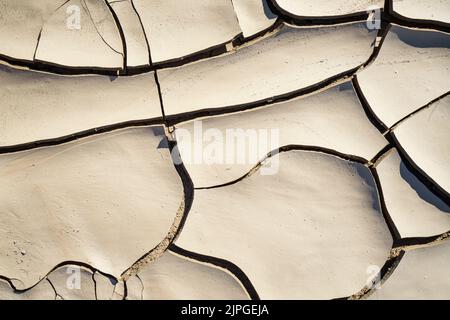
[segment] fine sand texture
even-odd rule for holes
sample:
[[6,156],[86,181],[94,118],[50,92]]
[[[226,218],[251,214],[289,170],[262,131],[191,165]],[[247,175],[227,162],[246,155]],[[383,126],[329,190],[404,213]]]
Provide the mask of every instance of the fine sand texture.
[[0,0],[0,300],[244,300],[349,299],[450,299],[450,62],[450,0],[43,0]]

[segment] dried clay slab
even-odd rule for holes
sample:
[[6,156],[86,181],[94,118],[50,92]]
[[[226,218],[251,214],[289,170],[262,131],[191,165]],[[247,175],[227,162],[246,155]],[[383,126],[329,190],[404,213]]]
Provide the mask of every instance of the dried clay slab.
[[375,291],[369,298],[375,300],[431,300],[450,299],[450,274],[448,270],[450,259],[450,240],[436,246],[407,251],[397,267],[380,289]]
[[450,95],[447,96],[418,112],[401,123],[395,128],[393,132],[401,147],[414,164],[419,168],[447,195],[447,199],[450,199],[450,145],[449,141],[450,133]]
[[433,1],[425,0],[393,0],[393,10],[397,13],[407,18],[418,20],[424,20],[439,21],[450,25],[450,0],[431,0]]
[[118,17],[124,36],[126,47],[126,57],[127,67],[142,67],[150,65],[150,55],[148,45],[143,27],[140,22],[140,18],[134,8],[132,0],[124,0],[120,1],[108,0],[112,9]]
[[366,99],[375,114],[386,127],[390,127],[406,116],[440,96],[449,90],[450,74],[450,34],[434,31],[411,29],[393,25],[387,35],[377,59],[367,68],[358,74],[357,78]]
[[371,10],[374,8],[384,8],[384,0],[335,0],[331,1],[327,0],[270,0],[276,8],[291,17],[298,18],[316,17],[320,19],[323,18],[345,16],[360,13],[364,13]]
[[15,59],[32,61],[34,57],[35,52],[41,30],[46,21],[52,16],[59,7],[65,3],[65,0],[42,0],[38,1],[22,0],[0,0],[0,56],[5,55]]
[[55,266],[65,261],[76,261],[87,264],[117,278],[136,261],[155,247],[166,237],[174,222],[184,196],[182,183],[172,163],[162,127],[146,127],[119,130],[111,133],[93,136],[61,145],[8,154],[0,155],[0,274],[12,280],[18,289],[30,288]]
[[35,55],[36,60],[59,66],[75,68],[90,68],[95,69],[118,70],[124,68],[124,58],[122,40],[117,26],[113,16],[105,1],[89,0],[70,0],[58,9],[46,22],[43,27]]
[[278,33],[255,44],[241,49],[234,53],[175,68],[162,70],[158,73],[166,115],[173,115],[207,109],[226,107],[239,107],[256,104],[263,104],[286,95],[291,95],[358,67],[369,59],[373,51],[373,43],[377,32],[367,30],[365,23],[353,23],[355,24],[318,28],[297,28],[286,26]]
[[59,268],[51,272],[47,277],[48,281],[52,284],[54,290],[59,297],[64,300],[96,300],[95,284],[91,270],[74,265],[68,265]]
[[428,237],[435,236],[450,231],[450,207],[434,194],[405,166],[396,150],[392,149],[380,162],[376,164],[376,170],[379,176],[386,206],[399,232],[402,237]]
[[179,124],[176,130],[176,137],[183,162],[193,181],[195,187],[209,187],[230,182],[243,176],[270,152],[281,147],[289,145],[299,145],[326,148],[345,154],[370,160],[387,145],[387,141],[369,121],[350,81],[313,95],[252,110],[223,116],[211,117]]
[[230,0],[204,0],[200,1],[184,0],[133,0],[134,5],[140,17],[150,45],[152,59],[152,63],[160,63],[175,60],[180,60],[187,56],[206,50],[210,50],[214,47],[228,43],[242,33],[232,4]]
[[157,87],[153,73],[130,77],[119,77],[115,78],[95,75],[83,76],[63,76],[37,72],[12,69],[4,66],[0,66],[0,131],[0,147],[26,143],[34,141],[56,138],[99,127],[133,120],[152,119],[162,118]]
[[176,245],[188,251],[227,260],[236,265],[246,274],[262,299],[325,299],[349,296],[359,291],[366,285],[368,268],[373,265],[382,266],[389,255],[392,244],[392,239],[379,208],[379,201],[373,177],[366,166],[323,153],[300,151],[283,152],[267,160],[266,167],[278,167],[279,171],[274,175],[260,175],[256,173],[238,183],[214,189],[196,191],[194,203]]
[[251,37],[256,35],[271,27],[277,21],[277,17],[270,9],[267,3],[267,0],[232,0],[233,5],[244,37]]
[[222,269],[211,265],[205,264],[177,255],[170,251],[166,251],[161,257],[151,264],[140,270],[137,275],[141,282],[143,287],[142,296],[144,300],[208,300],[247,300],[248,296],[241,284],[230,274]]
[[26,291],[20,292],[15,292],[13,288],[9,284],[6,280],[0,280],[0,300],[55,300],[56,296],[55,292],[50,283],[45,279],[44,279],[35,286]]

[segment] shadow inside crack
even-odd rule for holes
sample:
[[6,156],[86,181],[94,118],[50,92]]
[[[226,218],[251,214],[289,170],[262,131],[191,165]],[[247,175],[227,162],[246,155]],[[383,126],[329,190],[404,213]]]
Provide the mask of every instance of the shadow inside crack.
[[391,31],[397,35],[400,40],[409,45],[413,46],[417,48],[445,48],[450,49],[450,35],[438,32],[416,30],[412,31],[407,29],[401,28],[392,28]]
[[273,13],[270,9],[269,4],[268,6],[267,0],[261,0],[264,11],[265,16],[269,19],[276,19],[278,16]]
[[443,212],[450,213],[450,207],[446,205],[443,201],[431,192],[424,184],[420,182],[420,180],[407,169],[403,162],[400,165],[400,175],[410,186],[417,194],[421,199],[434,206]]

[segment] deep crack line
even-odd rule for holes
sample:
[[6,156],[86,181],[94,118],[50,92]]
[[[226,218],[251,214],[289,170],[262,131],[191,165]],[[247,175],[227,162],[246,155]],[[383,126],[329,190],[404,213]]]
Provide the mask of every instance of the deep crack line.
[[385,5],[385,11],[387,15],[387,19],[392,23],[398,24],[404,26],[413,28],[428,29],[436,30],[445,32],[450,34],[450,24],[435,20],[419,19],[414,19],[406,17],[394,11],[394,3],[393,5],[394,0],[386,0]]
[[422,248],[437,245],[450,240],[450,230],[441,234],[428,237],[409,237],[403,238],[396,242],[394,248],[395,249],[409,250],[418,248]]
[[395,250],[391,250],[390,257],[383,266],[378,274],[375,276],[370,285],[366,285],[361,291],[349,297],[344,298],[341,300],[359,300],[366,299],[378,290],[378,288],[388,281],[389,277],[393,274],[403,258],[405,253],[404,251],[400,251],[396,252]]
[[62,268],[66,266],[74,266],[83,267],[89,270],[93,275],[97,272],[102,275],[111,279],[113,279],[118,282],[118,279],[114,276],[104,272],[84,262],[67,260],[56,265],[43,276],[40,280],[30,287],[23,289],[18,289],[13,285],[12,280],[15,280],[21,282],[19,279],[5,277],[7,276],[0,275],[0,279],[4,280],[8,282],[15,293],[23,293],[32,289],[36,286],[43,281],[48,281],[51,283],[48,277],[49,275],[58,269]]
[[156,118],[137,120],[132,120],[94,128],[59,137],[55,138],[34,141],[26,143],[16,145],[4,146],[0,146],[0,154],[14,153],[16,152],[34,149],[44,147],[50,146],[54,146],[66,143],[83,138],[122,129],[134,127],[152,126],[164,124],[162,117],[160,118]]
[[124,33],[124,32],[119,19],[111,4],[107,1],[109,0],[104,0],[104,1],[110,12],[113,18],[121,39],[123,52],[122,57],[123,55],[123,73],[127,75],[127,69],[128,65],[127,60],[128,59],[126,39]]
[[136,8],[133,0],[130,0],[131,5],[137,17],[141,27],[142,33],[143,31],[144,39],[145,39],[148,52],[149,65],[151,66],[152,64],[152,60],[150,46],[149,42],[145,29],[143,25],[142,19],[139,13]]
[[419,179],[432,193],[440,199],[448,206],[450,206],[450,193],[445,190],[442,186],[433,179],[421,168],[415,162],[409,155],[403,147],[396,137],[394,132],[387,132],[386,136],[392,143],[396,148],[402,160],[407,168],[413,173],[415,177]]
[[219,268],[224,269],[231,273],[240,283],[243,287],[247,293],[250,299],[255,300],[261,300],[256,290],[251,281],[245,273],[236,265],[230,261],[210,256],[200,254],[190,251],[184,249],[174,244],[170,244],[169,250],[179,255],[195,261],[201,262],[215,266]]
[[281,146],[269,152],[259,161],[246,173],[240,177],[236,179],[229,182],[213,186],[199,187],[195,187],[195,190],[207,190],[219,188],[228,186],[233,185],[251,176],[259,170],[263,166],[264,162],[270,160],[270,158],[274,157],[282,153],[293,151],[299,151],[314,152],[326,154],[337,157],[343,160],[354,162],[365,165],[369,165],[369,160],[363,158],[358,156],[342,153],[332,149],[311,145],[299,145],[294,144],[290,145]]
[[[82,0],[82,2],[81,2],[84,9],[91,21],[97,33],[101,39],[110,49],[118,54],[122,55],[123,58],[125,54],[118,51],[114,48],[107,42],[99,31],[95,22],[88,7],[86,3],[86,0]],[[107,0],[103,0],[105,1],[106,4],[107,2]]]
[[424,110],[428,109],[429,107],[450,95],[450,91],[447,91],[447,92],[434,99],[425,105],[419,108],[405,116],[392,125],[388,130],[389,132],[393,132],[397,127],[410,118]]
[[173,223],[166,237],[155,247],[141,257],[122,273],[121,279],[126,282],[131,277],[136,275],[140,270],[160,257],[178,237],[183,228],[194,199],[194,189],[192,181],[179,156],[177,142],[166,136],[167,141],[168,139],[169,148],[173,164],[178,174],[183,185],[183,197],[179,208],[174,218]]
[[[367,111],[371,109],[366,107],[362,100],[363,95],[359,85],[355,79],[358,73],[362,71],[372,63],[378,57],[385,39],[390,29],[390,25],[383,22],[381,28],[378,32],[377,36],[374,41],[372,53],[365,62],[353,68],[338,74],[332,76],[312,85],[286,93],[272,97],[238,105],[226,106],[215,108],[210,108],[200,109],[188,112],[169,115],[166,115],[165,119],[168,126],[173,126],[177,124],[199,118],[208,117],[250,110],[265,106],[287,101],[310,94],[316,93],[350,79],[355,80],[353,83],[358,97],[365,108],[366,113],[369,119],[383,134],[387,129],[380,129],[380,125],[378,120],[374,121],[375,114]],[[381,39],[377,46],[377,38]]]
[[[139,120],[134,120],[91,129],[61,137],[39,141],[35,141],[19,145],[11,146],[0,146],[0,154],[21,151],[40,147],[60,144],[84,137],[128,127],[161,124],[165,124],[166,128],[181,122],[192,120],[199,117],[219,115],[231,113],[253,109],[259,107],[293,99],[297,97],[316,93],[327,88],[349,79],[353,79],[353,84],[360,100],[362,100],[362,93],[357,82],[355,75],[360,71],[372,60],[376,58],[380,48],[375,47],[373,53],[365,63],[349,71],[331,77],[317,84],[268,100],[263,100],[242,105],[212,109],[204,109],[182,114],[166,116],[164,108],[164,100],[158,76],[155,70],[155,80],[157,85],[162,117],[158,118]],[[379,129],[377,121],[373,121],[373,117],[366,112],[370,121]],[[150,47],[148,47],[150,61],[151,57]],[[363,102],[363,106],[367,105]],[[367,107],[363,110],[367,111]],[[387,130],[383,129],[383,133]]]
[[42,23],[42,26],[39,32],[36,45],[33,56],[33,62],[36,58],[36,54],[37,52],[44,27],[46,24],[57,11],[71,1],[72,0],[66,0],[66,1],[56,8],[52,14],[51,14],[47,20]]
[[[117,75],[118,69],[95,67],[90,68],[82,67],[71,67],[37,60],[33,61],[11,57],[0,53],[0,60],[12,66],[25,67],[31,70],[42,71],[56,74],[67,75],[93,74],[104,75]],[[227,52],[227,50],[219,50],[219,48],[212,47],[200,52],[179,58],[177,61],[166,61],[156,64],[151,67],[131,68],[133,70],[121,76],[130,76],[149,72],[154,70],[174,67],[220,55]],[[450,33],[450,27],[447,23],[443,26],[438,23],[423,21],[416,21],[406,18],[402,18],[390,13],[390,10],[385,10],[382,14],[382,23],[389,24],[394,23],[403,26],[413,28],[437,30]],[[283,19],[279,16],[275,24],[271,27],[252,37],[242,39],[242,35],[238,35],[231,43],[233,46],[233,50],[237,50],[241,46],[255,40],[263,39],[266,35],[276,29],[282,23]],[[358,18],[352,18],[350,22],[355,22],[363,20],[367,20],[368,14]],[[328,25],[342,24],[342,21],[337,20],[329,21]],[[324,22],[316,21],[310,26],[315,26],[320,27]],[[138,16],[142,27],[142,21],[136,9],[134,9]],[[218,46],[223,47],[230,43],[228,42]],[[111,49],[123,56],[123,53],[118,52],[112,48]],[[272,2],[268,0],[269,5]],[[134,8],[133,0],[131,2]],[[147,44],[148,46],[148,40],[146,36]],[[387,3],[391,2],[387,0]]]
[[363,20],[368,20],[370,16],[370,13],[365,11],[341,15],[327,16],[299,16],[291,13],[282,8],[277,2],[276,0],[267,0],[267,3],[271,11],[279,17],[285,22],[292,25],[299,26],[309,26],[330,25],[334,25],[355,22]]
[[[143,25],[142,19],[139,13],[136,8],[133,0],[130,0],[133,9],[138,18],[146,43],[148,52],[149,63],[151,67],[153,65],[152,58],[151,49],[147,34]],[[167,126],[164,107],[162,94],[161,87],[157,73],[157,71],[155,68],[154,72],[154,76],[155,82],[157,86],[158,93],[162,117],[165,126]]]
[[356,75],[352,80],[353,86],[358,97],[360,101],[366,115],[375,128],[377,128],[379,132],[383,135],[387,133],[389,129],[381,120],[376,114],[371,107],[363,92],[358,80],[358,76]]

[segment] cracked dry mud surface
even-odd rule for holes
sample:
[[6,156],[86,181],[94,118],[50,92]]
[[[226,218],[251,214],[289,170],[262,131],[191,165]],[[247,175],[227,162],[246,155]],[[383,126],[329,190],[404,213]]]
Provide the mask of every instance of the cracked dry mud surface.
[[[31,300],[286,299],[448,299],[450,291],[450,174],[450,0],[324,1],[268,0],[67,0],[0,0],[0,299]],[[223,148],[229,130],[240,130],[245,142]],[[251,132],[268,134],[266,144],[252,139]],[[372,10],[379,10],[379,27],[373,29]],[[233,161],[237,149],[246,161]],[[231,161],[215,161],[220,154]]]

